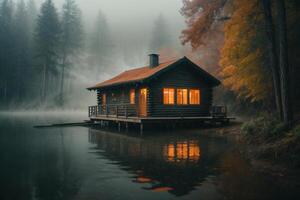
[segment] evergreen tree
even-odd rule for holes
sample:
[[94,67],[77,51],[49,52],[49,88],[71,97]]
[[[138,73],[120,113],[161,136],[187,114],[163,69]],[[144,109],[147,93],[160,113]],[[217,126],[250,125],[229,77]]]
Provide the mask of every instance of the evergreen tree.
[[34,0],[29,0],[26,6],[27,10],[27,20],[29,36],[29,45],[27,53],[28,53],[28,57],[29,63],[27,67],[27,72],[26,77],[31,80],[26,81],[28,90],[27,91],[27,95],[29,98],[28,100],[32,99],[32,97],[37,98],[40,93],[39,94],[40,88],[40,79],[41,77],[39,73],[39,64],[36,62],[38,61],[36,58],[37,53],[35,52],[36,50],[35,37],[35,33],[37,22],[38,13],[36,5]]
[[9,82],[11,74],[13,73],[12,70],[13,62],[12,64],[13,58],[13,42],[14,42],[12,38],[13,18],[13,6],[12,1],[8,0],[3,0],[0,6],[0,61],[0,91],[1,95],[0,96],[1,102],[2,102],[6,103],[4,105],[8,103],[9,91]]
[[43,79],[41,100],[44,101],[47,99],[47,95],[49,91],[49,83],[50,73],[57,73],[57,69],[56,66],[58,62],[59,56],[59,49],[61,30],[58,15],[55,7],[52,0],[46,0],[41,7],[40,13],[37,20],[36,35],[36,40],[38,56],[40,59],[43,66],[42,75]]
[[95,27],[93,31],[91,36],[90,47],[90,58],[89,60],[91,65],[94,70],[95,68],[96,73],[95,74],[98,78],[100,74],[106,72],[108,67],[112,65],[111,55],[113,51],[113,45],[110,36],[109,27],[107,23],[107,21],[104,15],[101,11],[99,11],[98,16],[96,20]]
[[152,33],[152,37],[150,43],[150,52],[155,53],[160,53],[158,52],[165,48],[169,48],[169,46],[171,42],[170,35],[168,32],[167,24],[165,19],[163,15],[161,14],[160,14],[154,23],[154,27]]
[[23,101],[25,95],[27,91],[26,85],[30,81],[25,79],[28,78],[27,70],[30,63],[29,61],[28,48],[29,48],[30,34],[31,33],[28,28],[28,18],[26,6],[24,2],[24,0],[20,0],[18,4],[14,21],[14,36],[15,40],[14,42],[15,66],[14,73],[12,74],[14,78],[13,80],[16,85],[15,86],[15,100],[18,102]]
[[62,69],[61,76],[60,99],[60,103],[62,106],[63,102],[64,87],[65,77],[65,70],[67,66],[71,67],[72,64],[71,57],[75,57],[78,53],[82,46],[82,32],[81,14],[80,10],[74,0],[65,0],[63,7],[62,30]]
[[27,9],[28,23],[28,27],[31,33],[31,37],[32,36],[34,35],[34,31],[36,28],[37,19],[38,13],[35,1],[33,0],[29,0],[27,4]]

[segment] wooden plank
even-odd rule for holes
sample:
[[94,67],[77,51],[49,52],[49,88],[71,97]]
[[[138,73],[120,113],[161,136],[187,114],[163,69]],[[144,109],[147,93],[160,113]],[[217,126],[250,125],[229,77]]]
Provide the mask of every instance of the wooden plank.
[[122,116],[111,115],[107,116],[103,116],[91,117],[92,120],[103,120],[119,122],[125,122],[140,123],[147,122],[145,123],[158,122],[163,123],[167,121],[179,121],[177,122],[184,121],[193,121],[197,120],[202,121],[221,121],[232,120],[236,119],[233,117],[219,118],[215,118],[210,116],[202,117],[148,117],[142,118],[144,117],[128,117]]
[[74,126],[85,126],[92,125],[95,123],[91,121],[86,121],[86,120],[83,122],[67,123],[54,124],[46,125],[37,125],[33,127],[36,128],[44,128],[55,127],[59,127]]

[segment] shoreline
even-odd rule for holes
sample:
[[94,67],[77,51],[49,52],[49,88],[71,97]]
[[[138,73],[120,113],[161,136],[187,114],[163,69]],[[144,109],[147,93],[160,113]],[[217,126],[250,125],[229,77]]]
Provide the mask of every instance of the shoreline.
[[272,157],[259,158],[258,153],[259,149],[269,144],[260,144],[258,145],[248,144],[245,138],[242,134],[241,129],[242,122],[236,122],[229,126],[210,129],[209,133],[204,134],[211,134],[212,131],[215,136],[226,137],[235,144],[235,148],[248,160],[255,171],[264,174],[270,175],[276,178],[276,177],[282,181],[281,179],[285,178],[292,179],[297,179],[300,175],[300,169],[296,167],[291,167],[290,165],[277,161],[273,160]]

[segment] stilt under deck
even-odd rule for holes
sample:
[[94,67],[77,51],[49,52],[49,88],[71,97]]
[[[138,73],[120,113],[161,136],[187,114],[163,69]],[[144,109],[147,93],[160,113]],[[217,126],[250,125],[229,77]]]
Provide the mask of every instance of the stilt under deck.
[[[105,107],[105,114],[99,110],[98,106],[89,106],[89,117],[92,121],[96,122],[100,122],[101,125],[103,125],[103,122],[109,123],[111,122],[117,124],[120,131],[121,125],[125,125],[126,130],[129,124],[136,124],[140,126],[140,131],[143,133],[144,125],[149,124],[161,124],[172,125],[174,128],[177,124],[184,123],[202,123],[217,124],[215,123],[227,124],[235,118],[226,116],[226,108],[223,113],[219,112],[212,112],[210,116],[188,117],[144,117],[136,115],[130,117],[127,110],[122,113],[120,108],[116,107],[113,112],[109,113]],[[216,108],[211,109],[216,111]]]

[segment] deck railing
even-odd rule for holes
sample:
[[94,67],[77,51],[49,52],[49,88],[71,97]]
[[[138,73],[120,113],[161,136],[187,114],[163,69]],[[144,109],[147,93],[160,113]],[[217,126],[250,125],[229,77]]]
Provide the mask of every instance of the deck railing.
[[139,116],[138,108],[139,107],[134,104],[105,104],[107,105],[93,106],[89,106],[89,117],[103,116],[126,117],[135,117]]
[[[105,116],[110,117],[108,116],[119,117],[138,117],[139,115],[139,110],[137,105],[133,104],[105,104],[107,105],[93,106],[89,106],[88,111],[89,118],[90,117]],[[210,113],[211,117],[216,118],[226,118],[227,116],[227,107],[225,106],[212,106],[211,109]]]
[[227,107],[225,106],[212,106],[211,109],[211,116],[214,118],[226,118],[227,116]]

